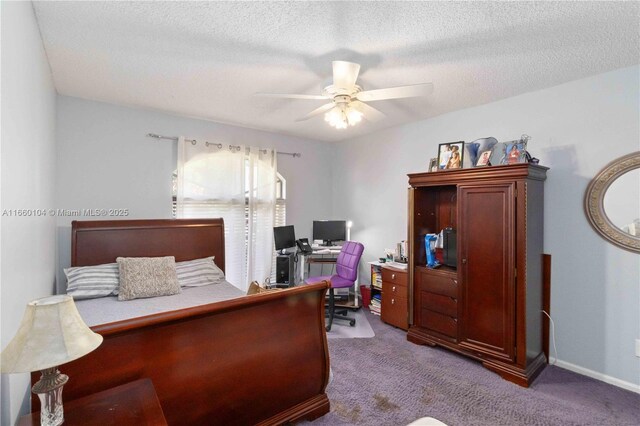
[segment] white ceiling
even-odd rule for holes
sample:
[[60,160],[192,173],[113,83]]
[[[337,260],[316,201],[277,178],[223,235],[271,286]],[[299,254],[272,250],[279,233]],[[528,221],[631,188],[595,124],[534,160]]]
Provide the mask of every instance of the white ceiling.
[[[326,141],[335,141],[489,102],[640,62],[640,4],[636,2],[352,2],[161,2],[34,2],[34,6],[57,89],[60,94],[147,108]],[[377,123],[363,122],[344,131],[330,128],[320,116],[305,122],[294,121],[320,105],[323,101],[271,99],[252,97],[257,92],[318,94],[331,78],[331,60],[347,60],[363,64],[358,82],[365,90],[432,81],[436,88],[430,97],[370,103],[389,117]]]

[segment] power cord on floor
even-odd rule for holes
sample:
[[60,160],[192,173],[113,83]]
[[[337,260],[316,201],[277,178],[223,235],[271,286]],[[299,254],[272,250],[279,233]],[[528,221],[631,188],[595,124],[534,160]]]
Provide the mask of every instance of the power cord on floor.
[[553,347],[555,355],[555,359],[551,365],[555,365],[557,363],[558,357],[555,338],[555,327],[554,322],[550,315],[546,312],[546,311],[542,310],[540,311],[547,316],[549,318],[551,326],[551,334]]

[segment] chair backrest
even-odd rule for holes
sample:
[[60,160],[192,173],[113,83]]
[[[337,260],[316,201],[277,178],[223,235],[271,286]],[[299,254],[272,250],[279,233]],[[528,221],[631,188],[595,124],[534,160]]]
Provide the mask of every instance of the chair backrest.
[[358,265],[364,249],[363,244],[351,241],[348,241],[343,244],[341,251],[338,256],[336,262],[336,273],[342,278],[351,281],[355,281],[357,277],[357,273]]

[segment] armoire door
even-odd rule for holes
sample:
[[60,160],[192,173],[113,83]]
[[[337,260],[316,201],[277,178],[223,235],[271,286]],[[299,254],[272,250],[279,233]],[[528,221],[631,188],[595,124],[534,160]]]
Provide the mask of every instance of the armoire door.
[[458,261],[461,284],[459,337],[460,345],[476,352],[490,355],[495,358],[511,361],[515,358],[515,240],[516,236],[515,223],[515,182],[506,183],[460,186],[458,196],[459,206],[459,252]]

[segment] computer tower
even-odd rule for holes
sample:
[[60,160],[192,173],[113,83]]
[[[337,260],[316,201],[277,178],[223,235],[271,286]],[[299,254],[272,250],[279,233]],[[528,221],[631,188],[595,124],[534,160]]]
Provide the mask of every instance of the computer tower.
[[276,259],[276,284],[286,284],[292,287],[295,283],[294,262],[294,254],[285,254],[283,255],[278,255]]

